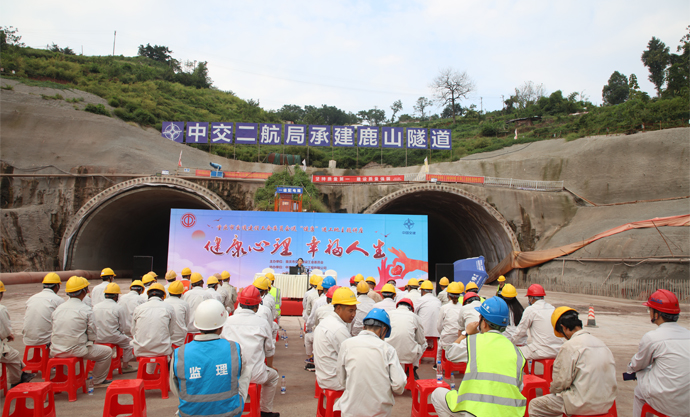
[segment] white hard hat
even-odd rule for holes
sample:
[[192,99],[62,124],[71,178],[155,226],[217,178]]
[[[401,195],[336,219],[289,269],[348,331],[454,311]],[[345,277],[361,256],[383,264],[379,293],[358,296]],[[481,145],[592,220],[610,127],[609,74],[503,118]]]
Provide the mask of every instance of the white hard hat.
[[223,326],[227,318],[227,312],[222,303],[215,299],[208,299],[199,304],[196,310],[195,315],[194,326],[201,330],[214,330]]

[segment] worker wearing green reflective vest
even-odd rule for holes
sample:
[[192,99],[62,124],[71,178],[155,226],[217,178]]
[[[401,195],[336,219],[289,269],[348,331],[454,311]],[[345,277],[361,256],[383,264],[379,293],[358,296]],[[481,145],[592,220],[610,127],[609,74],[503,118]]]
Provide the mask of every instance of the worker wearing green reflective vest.
[[446,358],[453,362],[467,362],[467,367],[464,377],[457,391],[453,391],[443,388],[438,388],[432,393],[431,400],[439,417],[460,416],[478,416],[523,417],[526,407],[526,398],[520,393],[523,387],[522,378],[522,371],[526,361],[520,351],[502,334],[509,322],[509,309],[505,301],[497,297],[492,297],[475,309],[481,314],[479,322],[471,323],[457,340],[446,348]]
[[265,275],[269,280],[270,289],[269,287],[269,293],[275,301],[274,312],[274,318],[279,321],[281,314],[281,308],[282,304],[281,291],[273,285],[275,281],[274,273],[269,272]]

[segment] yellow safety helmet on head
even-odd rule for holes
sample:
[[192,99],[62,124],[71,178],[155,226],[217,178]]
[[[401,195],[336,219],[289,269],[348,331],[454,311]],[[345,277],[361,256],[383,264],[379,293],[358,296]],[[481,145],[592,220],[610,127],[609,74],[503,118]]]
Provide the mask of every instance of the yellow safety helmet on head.
[[565,313],[569,311],[573,311],[578,312],[574,309],[566,306],[562,306],[555,309],[553,313],[552,312],[551,321],[552,327],[554,328],[554,332],[555,336],[560,337],[565,337],[565,335],[560,332],[556,330],[556,325],[561,316]]
[[314,286],[318,285],[320,277],[319,275],[311,275],[309,279],[309,281],[310,285],[314,285]]
[[447,292],[449,294],[458,294],[458,295],[462,293],[464,288],[463,289],[463,284],[460,282],[453,282],[448,285]]
[[361,274],[357,274],[354,279],[355,283],[360,283],[358,282],[364,281],[364,276]]
[[221,272],[221,280],[228,280],[230,278],[231,274],[227,271],[226,272],[225,270]]
[[195,283],[201,281],[203,281],[203,278],[201,274],[196,272],[194,273],[192,273],[190,279],[191,283]]
[[340,287],[335,291],[333,295],[331,305],[353,305],[360,304],[360,302],[356,300],[356,296],[350,288],[346,287]]
[[366,294],[370,291],[370,287],[369,286],[366,282],[362,281],[360,281],[357,285],[357,287],[356,288],[358,293],[362,294]]
[[322,285],[321,282],[319,282],[316,287],[318,291],[322,291],[324,290]]
[[143,282],[140,280],[134,280],[136,281],[132,281],[129,287],[130,289],[135,286],[144,287]]
[[208,284],[206,285],[211,285],[218,284],[219,282],[217,277],[213,276],[212,276],[208,278],[206,283]]
[[409,286],[419,286],[419,281],[416,279],[413,278],[409,280],[407,284]]
[[501,295],[505,298],[513,298],[518,296],[517,291],[515,287],[511,284],[505,284],[501,292]]
[[271,282],[275,281],[275,278],[273,273],[269,272],[265,274],[265,277],[271,281]]
[[149,271],[148,274],[149,274],[155,278],[159,277],[158,276],[154,271]]
[[57,273],[51,272],[44,277],[42,284],[60,284],[61,282],[60,278]]
[[182,282],[180,281],[176,281],[172,283],[171,283],[168,288],[168,292],[171,294],[182,294],[184,291],[184,286]]
[[115,283],[111,283],[107,285],[104,291],[104,294],[121,294],[121,290],[118,284]]
[[434,289],[433,285],[430,280],[425,280],[422,284],[420,288],[423,290],[432,290]]
[[66,284],[65,292],[70,293],[76,292],[88,287],[89,283],[84,278],[76,276],[71,276],[68,280]]
[[175,280],[177,276],[175,271],[174,270],[170,270],[166,273],[165,278],[167,281],[171,281]]
[[501,275],[502,276],[499,276],[497,280],[498,282],[502,282],[506,281],[506,280],[505,276]]
[[264,291],[268,290],[268,280],[263,276],[259,276],[261,277],[258,277],[254,280],[253,285],[258,289]]
[[469,282],[465,287],[465,291],[468,291],[472,289],[478,289],[478,287],[476,283],[474,282]]
[[165,299],[166,295],[166,293],[165,289],[162,284],[158,283],[153,283],[147,290],[147,295],[153,290],[158,290],[162,292],[162,299]]
[[106,276],[116,276],[116,275],[112,269],[107,267],[103,269],[100,275],[101,277]]
[[145,284],[156,281],[155,277],[153,276],[149,273],[145,274],[144,274],[142,278],[142,282]]
[[391,284],[386,284],[382,287],[381,292],[384,293],[391,293],[395,294],[396,292],[396,287]]
[[371,276],[370,276],[366,278],[366,282],[370,282],[375,284],[376,282],[375,278],[374,278]]
[[186,267],[181,272],[181,276],[188,276],[192,274],[192,272],[190,268]]
[[441,286],[448,286],[449,284],[449,279],[445,276],[440,279],[439,284]]
[[1,280],[0,282],[0,292],[4,292],[6,291],[4,283]]

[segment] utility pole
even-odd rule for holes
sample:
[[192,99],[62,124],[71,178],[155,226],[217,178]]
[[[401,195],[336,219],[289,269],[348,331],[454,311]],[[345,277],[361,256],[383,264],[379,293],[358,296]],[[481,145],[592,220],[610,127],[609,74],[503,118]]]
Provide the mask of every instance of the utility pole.
[[480,113],[484,112],[483,111],[483,97],[480,97]]
[[501,95],[502,103],[502,110],[505,110],[505,104],[504,95]]
[[116,31],[114,31],[114,35],[113,50],[112,56],[114,56],[115,52],[116,36]]

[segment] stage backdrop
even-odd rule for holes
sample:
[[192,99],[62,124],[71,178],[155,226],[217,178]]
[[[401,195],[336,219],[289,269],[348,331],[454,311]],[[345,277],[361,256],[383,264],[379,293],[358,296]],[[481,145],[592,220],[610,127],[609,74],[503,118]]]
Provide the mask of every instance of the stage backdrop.
[[389,277],[396,279],[398,285],[410,278],[427,278],[428,242],[427,215],[339,214],[197,210],[173,209],[171,213],[168,259],[168,268],[178,273],[186,266],[208,278],[212,274],[226,270],[230,272],[232,285],[243,287],[251,283],[255,273],[269,267],[280,273],[288,273],[290,266],[295,266],[299,257],[308,269],[333,270],[337,271],[339,285],[348,285],[349,277],[359,274],[376,277],[379,289]]

